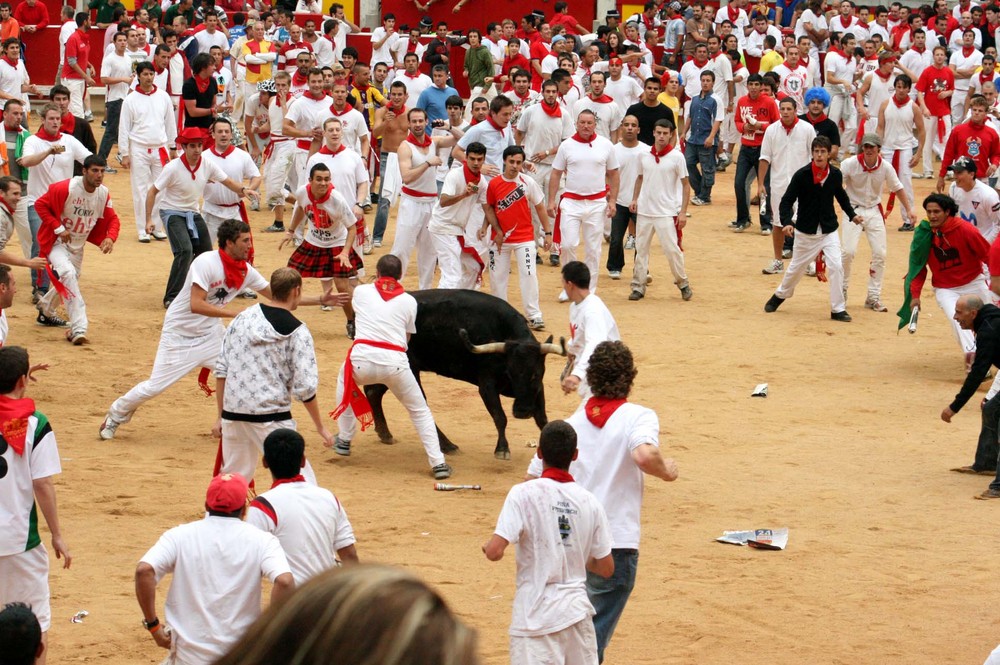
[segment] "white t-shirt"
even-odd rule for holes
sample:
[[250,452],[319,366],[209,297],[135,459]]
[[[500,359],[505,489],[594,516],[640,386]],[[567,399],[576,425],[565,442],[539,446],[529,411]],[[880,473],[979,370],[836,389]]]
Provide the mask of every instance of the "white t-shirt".
[[337,192],[352,206],[358,203],[357,194],[357,188],[360,183],[368,183],[370,179],[368,169],[364,161],[359,154],[346,148],[336,154],[332,154],[324,147],[320,151],[312,155],[307,162],[305,171],[308,175],[314,165],[321,163],[325,164],[331,171],[331,181]]
[[[133,72],[133,61],[125,55],[119,56],[113,52],[103,57],[100,73],[101,79],[110,78],[129,78]],[[107,86],[106,102],[124,100],[129,91],[129,83],[116,83]],[[0,74],[1,81],[4,74]]]
[[169,573],[173,574],[165,605],[165,623],[172,628],[177,661],[187,663],[212,663],[225,654],[261,613],[261,577],[266,576],[272,581],[291,570],[277,538],[236,518],[207,516],[202,520],[178,526],[164,533],[153,547],[140,559],[154,568],[157,583]]
[[160,210],[193,211],[200,211],[199,200],[209,182],[221,183],[227,179],[226,173],[214,162],[210,162],[202,156],[193,174],[189,170],[181,152],[180,156],[172,160],[164,167],[154,183],[159,193]]
[[222,328],[222,319],[193,313],[191,309],[191,290],[194,284],[206,291],[206,300],[209,304],[220,307],[230,303],[242,290],[249,289],[259,291],[267,287],[268,283],[253,266],[247,264],[247,274],[242,285],[234,289],[226,285],[224,269],[218,251],[211,251],[200,254],[192,262],[183,287],[167,310],[163,325],[163,332],[176,334],[186,337],[200,337]]
[[606,82],[605,93],[613,98],[615,102],[621,109],[623,116],[629,107],[633,104],[637,102],[643,93],[643,88],[633,77],[622,75],[617,82],[609,77]]
[[638,174],[644,178],[637,202],[637,213],[641,215],[674,217],[680,212],[683,201],[683,178],[689,177],[684,156],[678,149],[674,148],[657,161],[649,149],[640,155],[638,162]]
[[571,374],[580,379],[581,392],[586,383],[586,370],[589,363],[589,359],[597,345],[605,341],[620,341],[620,334],[615,320],[608,308],[598,296],[590,294],[581,303],[571,303],[569,310],[570,333],[571,338],[567,347],[568,353],[576,357]]
[[882,159],[877,169],[870,171],[865,171],[863,165],[864,155],[856,155],[841,161],[841,169],[844,188],[855,208],[871,208],[876,207],[881,203],[883,191],[883,185],[888,185],[889,191],[898,191],[902,186],[889,160]]
[[347,35],[354,31],[346,21],[339,19],[337,19],[340,25],[333,39],[333,42],[335,58],[339,61],[341,59],[342,53],[347,44]]
[[[601,429],[588,420],[582,408],[564,420],[574,428],[578,438],[578,458],[571,465],[569,470],[579,484],[595,495],[606,511],[612,532],[613,549],[638,549],[640,540],[640,521],[644,479],[642,472],[630,455],[639,445],[648,444],[658,447],[659,422],[655,411],[637,404],[627,403],[617,409]],[[538,477],[542,471],[541,460],[534,456],[527,472]]]
[[517,571],[510,634],[519,637],[543,636],[562,630],[594,615],[594,610],[586,593],[586,565],[590,558],[603,558],[611,553],[610,525],[604,510],[595,496],[575,482],[562,483],[546,477],[516,485],[509,491],[497,521],[495,533],[516,546]]
[[[214,149],[202,152],[202,158],[220,168],[228,178],[240,183],[260,176],[260,171],[248,153],[230,146],[230,150],[223,156]],[[239,210],[237,205],[241,199],[240,195],[221,184],[213,182],[208,184],[205,189],[202,212],[218,217],[236,219],[240,218]]]
[[198,32],[193,36],[198,44],[198,49],[199,53],[209,53],[212,46],[218,46],[222,48],[224,53],[228,51],[230,46],[226,37],[219,29],[211,33],[206,29]]
[[277,537],[285,553],[297,587],[314,576],[336,566],[336,551],[356,543],[352,527],[340,502],[330,491],[307,482],[283,482],[256,497],[250,504],[246,517],[246,522]]
[[[816,136],[815,130],[809,122],[798,119],[790,135],[780,121],[772,124],[765,130],[761,146],[760,160],[768,161],[770,180],[772,191],[784,192],[790,182],[792,175],[811,161],[811,145]],[[775,200],[774,204],[776,208],[779,202]]]
[[411,76],[404,71],[395,77],[395,81],[401,81],[406,87],[408,99],[413,100],[419,99],[421,93],[433,84],[432,79],[425,74],[419,73],[415,76]]
[[59,33],[59,38],[60,51],[59,55],[61,64],[65,64],[65,45],[69,38],[78,28],[74,20],[68,20],[61,25]]
[[826,84],[827,88],[841,94],[846,94],[853,91],[850,84],[838,83],[830,83],[829,81],[831,76],[841,81],[853,81],[854,74],[856,70],[856,64],[853,57],[844,58],[837,53],[831,52],[826,55],[823,65],[827,83]]
[[[564,139],[570,137],[574,132],[573,122],[569,113],[562,109],[560,117],[556,118],[547,115],[542,103],[534,104],[523,110],[518,121],[517,130],[523,133],[523,147],[528,158],[540,152],[553,151],[557,149]],[[542,160],[542,164],[551,164],[555,157],[554,153]]]
[[222,69],[213,72],[212,77],[216,81],[218,92],[216,98],[216,105],[225,105],[227,97],[235,93],[231,90],[233,78],[232,73],[228,68],[223,67]]
[[55,242],[68,248],[71,253],[78,254],[82,253],[86,244],[88,236],[100,218],[104,216],[105,210],[112,207],[108,188],[102,184],[92,192],[87,192],[83,185],[83,176],[75,176],[70,179],[68,195],[60,216],[60,221],[64,230],[70,232],[70,239],[68,243],[58,236]]
[[606,171],[619,169],[619,165],[612,142],[602,136],[594,135],[589,143],[582,143],[571,138],[561,144],[553,162],[553,168],[566,173],[567,191],[586,196],[606,191]]
[[[289,104],[284,119],[293,121],[297,130],[306,131],[322,128],[323,122],[332,115],[330,111],[331,100],[327,97],[317,100],[303,96],[296,99]],[[310,138],[297,137],[300,148],[306,143],[311,142]]]
[[809,89],[812,85],[812,81],[808,69],[800,64],[793,71],[786,62],[772,70],[780,76],[779,92],[791,97],[796,101],[797,106],[796,108],[800,110],[805,108],[804,99],[805,91]]
[[45,416],[37,411],[29,417],[23,454],[18,456],[10,445],[5,445],[0,458],[6,471],[3,490],[0,494],[0,556],[14,555],[32,549],[41,543],[36,515],[33,481],[49,477],[61,473],[60,460],[55,437]]
[[842,15],[838,14],[829,19],[829,28],[831,33],[844,34],[851,34],[855,37],[855,42],[860,45],[869,38],[869,30],[866,24],[855,17],[850,18],[851,23],[849,27],[846,21]]
[[[415,46],[411,44],[408,38],[398,37],[392,50],[397,64],[402,64],[407,53],[412,52],[417,55],[419,62],[423,62],[423,57],[426,50],[426,45],[419,43]],[[410,94],[410,99],[414,104],[417,98]]]
[[958,205],[958,217],[968,222],[977,228],[985,239],[992,243],[1000,231],[1000,194],[993,188],[977,180],[971,190],[967,192],[963,190],[953,182],[948,192]]
[[329,192],[330,196],[322,203],[318,203],[320,210],[325,216],[326,220],[319,220],[319,226],[314,218],[314,211],[307,192],[307,185],[302,185],[296,192],[296,206],[305,210],[305,218],[307,226],[304,232],[304,240],[315,247],[325,248],[344,247],[349,227],[353,226],[357,222],[352,207],[343,196],[334,188]]
[[482,143],[487,148],[486,163],[502,169],[503,165],[502,155],[504,150],[515,143],[514,136],[514,129],[508,124],[499,131],[492,125],[490,119],[487,119],[469,128],[458,142],[459,147],[466,150],[471,143],[476,142]]
[[[370,62],[372,67],[379,63],[384,63],[391,67],[394,63],[392,52],[399,39],[399,35],[396,31],[386,39],[386,32],[385,28],[381,26],[373,29],[370,40],[372,45],[372,52]],[[381,47],[376,48],[374,44],[382,40],[385,39]]]
[[[478,185],[478,191],[476,195],[467,197],[448,207],[442,207],[440,196],[435,202],[427,230],[433,233],[457,236],[464,235],[467,222],[475,209],[486,203],[487,182],[481,176]],[[466,191],[465,168],[461,166],[449,171],[444,181],[441,192],[441,196],[454,196]]]
[[27,156],[45,152],[55,143],[65,146],[64,152],[47,156],[36,166],[30,167],[27,190],[28,205],[33,205],[37,198],[46,192],[51,185],[57,182],[68,179],[73,176],[73,162],[78,162],[82,164],[86,157],[92,154],[75,138],[68,134],[62,133],[58,141],[52,142],[44,140],[33,134],[25,140],[22,155]]
[[611,133],[619,128],[624,117],[624,110],[619,107],[617,103],[606,103],[594,101],[591,97],[587,96],[577,101],[573,108],[573,116],[577,118],[583,110],[590,110],[595,113],[597,120],[596,128],[597,134],[606,139],[611,139]]
[[[806,23],[810,24],[813,30],[818,32],[830,29],[829,25],[825,16],[822,12],[818,17],[812,10],[807,8],[800,16],[799,20],[794,27],[794,35],[797,44],[800,38],[807,35],[805,28]],[[820,45],[810,42],[809,56],[811,60],[817,58],[821,48],[825,52],[829,44],[829,40],[824,40]]]
[[[983,56],[982,52],[975,50],[967,57],[963,55],[962,49],[960,48],[952,52],[948,63],[957,70],[974,69],[981,66]],[[955,91],[967,91],[971,83],[971,79],[964,79],[956,76],[954,80],[955,87]]]
[[639,141],[635,146],[627,147],[620,142],[614,145],[614,149],[619,165],[619,189],[616,203],[626,207],[630,206],[634,190],[634,186],[639,173],[638,161],[643,153],[648,153],[650,149],[649,145]]
[[22,90],[22,85],[28,83],[29,79],[23,60],[18,60],[16,67],[12,67],[4,58],[0,58],[0,90],[16,99],[27,100],[27,93]]
[[[342,127],[342,144],[359,155],[361,154],[361,149],[362,141],[370,141],[370,133],[364,115],[356,109],[352,108],[348,105],[346,112],[340,115],[332,115],[341,121]],[[331,115],[329,108],[327,119]]]
[[[404,293],[385,301],[376,290],[375,284],[363,284],[355,287],[352,299],[352,305],[356,313],[356,340],[364,340],[384,342],[406,349],[408,345],[408,335],[416,333],[415,322],[417,311],[417,301],[408,293]],[[351,352],[352,360],[384,365],[410,367],[405,353],[388,349],[382,349],[367,345],[355,345]]]

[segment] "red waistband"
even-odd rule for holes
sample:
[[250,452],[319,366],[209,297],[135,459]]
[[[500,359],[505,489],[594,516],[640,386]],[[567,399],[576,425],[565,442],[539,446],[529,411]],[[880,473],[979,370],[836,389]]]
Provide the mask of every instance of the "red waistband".
[[386,342],[372,340],[356,339],[353,344],[353,346],[360,345],[364,345],[376,347],[381,349],[397,351],[405,353],[407,349],[403,347]]
[[421,192],[410,188],[404,185],[401,189],[402,193],[412,197],[423,198],[434,197],[438,196],[437,192]]
[[606,189],[605,191],[592,194],[585,195],[567,191],[563,193],[562,197],[571,200],[597,200],[605,198],[608,193]]
[[297,147],[308,151],[311,147],[312,139],[298,139],[296,142]]

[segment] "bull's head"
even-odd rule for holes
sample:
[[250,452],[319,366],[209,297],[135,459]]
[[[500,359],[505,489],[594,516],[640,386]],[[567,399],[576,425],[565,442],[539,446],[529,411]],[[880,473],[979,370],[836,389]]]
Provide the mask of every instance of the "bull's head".
[[469,338],[466,330],[462,329],[458,333],[469,351],[475,354],[504,354],[506,358],[505,368],[511,383],[514,399],[512,411],[515,418],[529,418],[535,415],[535,407],[539,402],[538,397],[541,392],[545,366],[545,355],[551,353],[566,356],[565,339],[561,337],[559,344],[554,344],[551,334],[545,342],[540,344],[533,340],[527,341],[489,342],[481,344],[473,344]]

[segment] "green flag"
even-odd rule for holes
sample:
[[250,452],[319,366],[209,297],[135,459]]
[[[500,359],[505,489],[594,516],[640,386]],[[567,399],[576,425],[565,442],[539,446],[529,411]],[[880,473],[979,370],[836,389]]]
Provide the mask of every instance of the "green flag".
[[911,300],[910,287],[913,280],[920,271],[926,266],[932,242],[933,233],[928,221],[924,219],[915,228],[910,248],[908,272],[904,282],[904,303],[897,313],[899,317],[898,330],[908,325],[911,317]]

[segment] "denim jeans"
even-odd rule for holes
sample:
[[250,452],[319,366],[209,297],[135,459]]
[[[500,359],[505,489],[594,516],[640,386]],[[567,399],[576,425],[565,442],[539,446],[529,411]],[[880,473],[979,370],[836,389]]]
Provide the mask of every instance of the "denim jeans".
[[737,165],[734,183],[737,213],[737,223],[747,223],[751,222],[749,206],[749,200],[747,194],[747,182],[752,174],[756,173],[761,151],[760,146],[749,146],[741,144],[737,159]]
[[[29,226],[31,231],[32,238],[31,253],[31,258],[38,257],[40,250],[40,246],[38,242],[37,235],[39,229],[41,225],[41,220],[35,209],[34,205],[30,205],[27,209]],[[31,281],[33,289],[36,288],[46,292],[50,285],[50,281],[46,271],[39,271],[31,270]]]
[[382,241],[386,229],[390,208],[390,201],[382,196],[382,194],[388,157],[388,152],[380,152],[379,183],[377,209],[372,232],[372,239]]
[[711,192],[714,185],[716,168],[715,148],[698,145],[688,142],[685,147],[685,155],[687,167],[689,174],[689,181],[695,196],[706,202],[711,202]]
[[200,214],[195,214],[194,221],[199,236],[197,242],[193,239],[187,227],[186,219],[178,215],[171,215],[161,210],[160,216],[168,236],[170,246],[174,256],[164,296],[164,302],[171,301],[175,299],[183,287],[193,258],[212,249],[212,244],[208,228]]
[[588,571],[586,584],[588,596],[597,613],[593,617],[597,639],[599,662],[603,662],[605,649],[612,636],[629,597],[634,587],[638,557],[638,551],[634,549],[612,549],[612,555],[614,566],[614,572],[610,578],[603,578]]
[[608,257],[606,266],[609,271],[621,271],[624,266],[624,238],[630,221],[635,221],[636,215],[630,212],[628,207],[616,204],[616,211],[611,222],[611,230]]
[[110,153],[112,146],[117,143],[119,128],[119,122],[122,105],[124,100],[118,100],[105,103],[107,123],[103,137],[98,151],[98,155],[106,160]]

